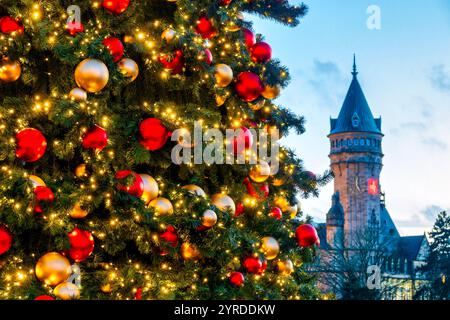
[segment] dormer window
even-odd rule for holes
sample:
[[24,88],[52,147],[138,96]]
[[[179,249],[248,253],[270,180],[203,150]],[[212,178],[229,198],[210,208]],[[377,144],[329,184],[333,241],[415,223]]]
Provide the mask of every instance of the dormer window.
[[357,113],[355,112],[352,117],[352,126],[356,128],[357,127],[359,127],[360,123],[360,119]]

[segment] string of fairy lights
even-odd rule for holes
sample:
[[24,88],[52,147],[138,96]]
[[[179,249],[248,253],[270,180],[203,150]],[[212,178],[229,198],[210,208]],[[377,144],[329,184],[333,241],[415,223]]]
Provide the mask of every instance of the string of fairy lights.
[[[267,68],[247,58],[241,40],[230,41],[230,34],[240,31],[243,17],[237,5],[227,9],[227,20],[218,26],[223,34],[213,39],[205,39],[193,31],[191,12],[198,12],[195,2],[178,0],[177,15],[184,24],[168,24],[161,20],[156,20],[134,28],[131,33],[123,37],[123,43],[133,44],[136,50],[144,54],[145,71],[158,70],[159,78],[165,82],[173,78],[185,81],[181,76],[172,74],[170,69],[161,68],[161,56],[165,54],[164,44],[175,40],[191,39],[190,43],[183,42],[182,51],[187,52],[197,52],[196,57],[200,63],[206,60],[204,49],[212,49],[219,54],[217,58],[236,61],[236,68],[259,68],[261,75],[265,74]],[[57,86],[49,89],[49,93],[36,93],[30,100],[31,114],[17,115],[14,108],[5,108],[0,114],[0,133],[7,131],[11,123],[5,120],[16,116],[13,132],[17,133],[29,126],[29,119],[49,115],[54,107],[63,100],[76,102],[65,110],[64,116],[69,119],[81,112],[96,119],[98,125],[107,131],[113,125],[112,116],[104,102],[93,95],[81,100],[66,92],[59,92]],[[66,25],[68,15],[63,8],[38,1],[16,17],[30,30],[36,33],[39,23],[44,19],[53,23],[47,33],[47,44],[41,44],[42,48],[53,49],[61,43],[87,48],[104,35],[108,24],[97,17],[95,21],[89,21],[84,27],[82,39],[78,42],[67,34]],[[76,205],[77,214],[86,214],[79,204],[88,204],[101,197],[106,208],[112,210],[108,228],[119,228],[128,222],[123,216],[113,214],[113,194],[110,190],[97,194],[98,187],[108,176],[108,166],[115,158],[114,142],[110,141],[107,149],[84,157],[85,165],[99,169],[97,171],[83,172],[78,186],[83,193]],[[131,299],[121,291],[113,289],[132,286],[134,295],[139,291],[150,292],[158,286],[160,295],[154,298],[169,296],[179,289],[178,283],[170,280],[155,281],[154,271],[133,260],[129,260],[127,265],[144,279],[144,284],[134,285],[135,280],[124,276],[120,267],[110,263],[103,263],[103,269],[108,273],[99,289],[105,294],[113,294],[116,299]],[[218,120],[211,124],[209,119],[196,119],[204,131],[211,128],[225,130],[230,126],[239,128],[252,119],[252,113],[260,110],[268,115],[278,112],[280,108],[265,98],[261,103],[230,104],[226,123]],[[164,195],[169,196],[178,215],[190,215],[194,219],[201,219],[201,214],[191,212],[187,202],[205,202],[205,198],[198,196],[187,199],[181,185],[172,186],[161,176],[155,175],[155,179],[158,200]],[[15,267],[2,275],[5,288],[2,292],[2,298],[14,297],[20,299],[28,299],[26,295],[14,296],[14,288],[29,285],[35,278],[35,269],[24,266],[22,258],[14,256],[8,260]],[[179,112],[176,105],[167,105],[145,100],[139,104],[142,109],[180,129],[188,130],[192,124],[187,118],[189,110],[184,114]],[[213,84],[218,107],[233,95],[228,88],[214,86],[214,68],[193,67],[201,84]],[[301,266],[302,261],[278,260],[280,275],[272,280],[282,289],[293,269]],[[69,211],[59,212],[51,209],[41,215],[49,227],[55,225],[64,226],[74,211],[72,207]],[[290,216],[294,218],[300,208],[286,201],[287,192],[280,190],[274,196],[274,203]],[[25,208],[28,214],[33,214],[33,207],[23,201],[3,196],[0,201],[0,205],[10,207],[19,214]],[[15,180],[18,174],[28,180],[32,175],[22,168],[2,165],[0,169],[6,179]],[[23,33],[13,32],[7,35],[0,34],[0,41],[3,56],[7,57],[9,49]],[[296,169],[294,165],[286,164],[281,167],[282,175],[271,177],[273,186],[282,186]],[[199,265],[186,277],[192,279],[191,291],[196,291],[199,285],[208,283],[208,277],[202,277]],[[229,192],[228,187],[223,186],[215,206],[226,211],[235,206],[233,199],[231,205],[225,197]],[[200,255],[193,244],[183,242],[185,260],[196,260]],[[91,233],[101,241],[109,238],[99,224],[91,220],[86,223],[92,228]],[[244,207],[259,208],[261,200],[248,194],[242,197]],[[157,244],[161,241],[160,232],[154,232],[148,240],[138,235],[136,241],[142,241],[147,245],[151,241]],[[231,265],[239,265],[243,260],[227,248],[227,253]],[[20,64],[27,65],[27,53],[33,46],[33,42],[27,42],[25,54],[18,59]],[[144,217],[134,208],[130,208],[131,218],[139,224]],[[214,223],[217,240],[223,235],[224,223]],[[162,262],[158,270],[170,272],[175,268],[168,262]],[[80,140],[91,129],[78,123]],[[99,10],[103,10],[101,1],[93,1],[91,5],[94,14]],[[252,245],[255,253],[253,257],[257,259],[263,243],[257,242]],[[259,281],[265,276],[263,270],[251,275],[252,281]],[[80,60],[88,58],[87,50],[80,50],[74,54]],[[237,228],[243,229],[247,227],[244,221],[236,218],[233,222]],[[50,284],[42,283],[44,289],[50,296],[56,292]],[[55,150],[66,142],[54,138],[51,142]],[[230,277],[231,270],[223,270],[220,277],[224,281]],[[286,225],[282,225],[283,230],[292,238],[296,234]],[[286,150],[282,148],[278,160],[283,161],[287,156]],[[258,155],[247,150],[245,155],[247,160]],[[264,211],[258,208],[256,217],[266,218]],[[8,139],[12,149],[17,141],[13,136]],[[282,80],[289,75],[282,69],[279,75]],[[263,124],[267,130],[275,129],[276,125]],[[0,190],[7,191],[9,186],[1,182]],[[34,189],[29,185],[25,191],[31,195]],[[166,230],[168,226],[162,222],[159,229]],[[300,299],[300,295],[290,295],[289,299]],[[59,178],[52,178],[52,182],[57,185]],[[152,219],[159,222],[159,217],[156,213]],[[74,142],[69,141],[69,146],[75,148]],[[63,189],[57,188],[54,192],[61,193]],[[267,174],[263,182],[272,175]],[[292,23],[292,19],[288,17],[287,22]],[[196,110],[201,113],[201,105]],[[278,126],[287,126],[279,122]]]

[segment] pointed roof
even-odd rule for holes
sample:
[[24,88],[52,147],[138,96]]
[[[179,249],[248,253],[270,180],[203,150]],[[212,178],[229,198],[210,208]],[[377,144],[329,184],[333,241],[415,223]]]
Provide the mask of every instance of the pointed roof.
[[347,94],[338,117],[337,119],[331,119],[331,130],[330,134],[333,134],[347,132],[366,132],[381,133],[381,118],[376,119],[374,118],[361,87],[358,81],[357,76],[358,74],[356,66],[356,61],[354,56],[353,70],[352,73],[353,78]]

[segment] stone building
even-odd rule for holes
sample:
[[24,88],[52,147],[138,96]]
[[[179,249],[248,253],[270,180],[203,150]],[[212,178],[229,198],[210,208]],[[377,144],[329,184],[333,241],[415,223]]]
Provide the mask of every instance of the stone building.
[[380,190],[380,176],[383,166],[382,142],[383,138],[381,118],[374,118],[358,80],[356,64],[354,60],[351,84],[337,119],[330,119],[330,165],[334,175],[334,194],[332,198],[332,205],[326,217],[326,223],[317,225],[321,244],[320,277],[320,283],[325,291],[333,291],[339,297],[341,288],[348,279],[351,270],[358,275],[353,281],[360,281],[363,287],[368,278],[367,268],[374,265],[379,269],[382,297],[386,299],[411,299],[421,280],[416,268],[425,263],[429,245],[425,235],[401,237],[386,207],[384,194]]

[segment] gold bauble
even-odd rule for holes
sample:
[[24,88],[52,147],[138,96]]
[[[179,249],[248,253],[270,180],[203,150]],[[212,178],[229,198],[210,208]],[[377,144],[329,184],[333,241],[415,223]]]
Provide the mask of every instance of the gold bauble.
[[30,175],[29,177],[28,175],[28,180],[30,181],[34,188],[38,187],[39,186],[46,186],[45,182],[39,177],[34,175]]
[[218,218],[215,212],[211,210],[207,210],[203,213],[202,220],[202,225],[209,228],[212,227],[216,224]]
[[129,58],[124,58],[118,63],[118,67],[120,71],[125,77],[130,78],[131,78],[131,81],[134,81],[137,77],[139,73],[139,68],[136,62],[133,60]]
[[295,218],[298,212],[298,205],[296,204],[292,206],[287,207],[286,213],[290,216],[291,219]]
[[195,245],[186,242],[184,243],[183,243],[180,250],[181,250],[181,254],[184,260],[196,260],[200,257],[200,253],[198,249]]
[[278,187],[284,185],[285,183],[286,178],[274,178],[272,182],[272,185]]
[[241,29],[240,26],[232,21],[231,20],[225,28],[225,31],[232,32],[236,32],[240,30]]
[[226,87],[232,82],[233,78],[233,73],[232,68],[225,64],[217,64],[215,67],[215,74],[216,84],[217,86],[222,88]]
[[148,205],[150,201],[158,197],[159,188],[157,183],[155,179],[149,175],[145,174],[139,174],[139,175],[143,181],[144,185],[143,192],[141,198],[147,206]]
[[278,254],[280,249],[278,241],[272,237],[263,237],[261,241],[261,250],[264,254],[267,260],[271,260],[275,259]]
[[60,284],[53,290],[54,295],[63,300],[78,300],[80,297],[80,292],[78,287],[74,284],[70,282],[64,282]]
[[78,102],[82,102],[87,100],[87,95],[86,91],[80,88],[75,88],[71,90],[69,94],[69,98],[73,101]]
[[37,277],[40,281],[44,281],[48,285],[55,286],[68,279],[71,273],[71,266],[68,259],[60,254],[56,252],[51,252],[42,256],[38,261],[35,268],[35,272]]
[[94,93],[101,91],[107,84],[109,80],[109,72],[107,67],[101,60],[88,58],[78,64],[75,70],[75,80],[78,86],[89,92]]
[[76,219],[80,219],[84,218],[88,215],[88,211],[85,210],[81,208],[80,204],[76,203],[69,213],[70,217]]
[[167,41],[165,42],[170,42],[174,39],[176,35],[176,31],[171,28],[166,28],[161,35],[162,39],[164,39]]
[[215,95],[216,106],[217,105],[219,107],[223,105],[226,101],[227,100],[227,96],[223,95]]
[[269,178],[271,170],[269,164],[266,162],[261,160],[261,161],[250,170],[249,175],[250,177],[254,182],[261,183],[265,181]]
[[257,111],[263,108],[265,104],[266,101],[262,99],[262,100],[259,101],[255,103],[249,103],[250,108],[255,111]]
[[12,61],[7,58],[4,58],[0,63],[0,81],[8,83],[13,82],[19,79],[21,75],[21,66],[19,62],[17,61]]
[[281,91],[281,87],[278,85],[272,86],[266,85],[264,88],[263,92],[260,94],[265,98],[270,100],[278,97]]
[[126,43],[133,43],[135,42],[135,38],[132,36],[128,35],[124,35],[123,40]]
[[285,276],[290,275],[293,271],[294,273],[294,266],[291,260],[289,259],[285,259],[287,260],[278,260],[277,263],[277,268],[280,274]]
[[103,293],[108,294],[112,292],[112,287],[110,283],[105,284],[101,285],[100,289]]
[[81,164],[76,167],[75,172],[76,177],[80,178],[84,178],[88,177],[88,173],[87,166],[86,164]]
[[278,197],[276,197],[274,201],[275,206],[279,207],[282,211],[282,212],[286,212],[289,209],[290,205],[289,201],[284,197],[280,196]]
[[191,194],[201,197],[206,197],[206,194],[203,189],[196,185],[190,184],[192,185],[187,185],[182,187],[182,189],[188,190]]
[[173,214],[173,207],[171,203],[168,199],[161,197],[159,197],[154,199],[149,203],[149,207],[154,208],[155,212],[155,215],[169,215]]
[[236,210],[236,207],[234,202],[232,198],[225,194],[219,193],[214,195],[213,195],[211,199],[211,203],[217,207],[220,211],[225,212],[229,212],[234,215]]

